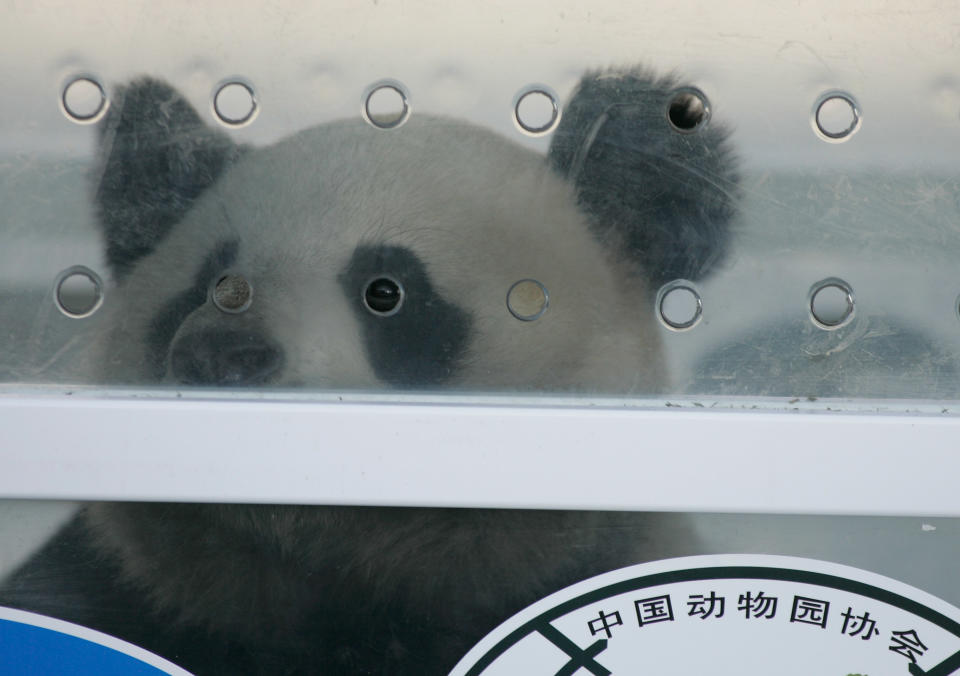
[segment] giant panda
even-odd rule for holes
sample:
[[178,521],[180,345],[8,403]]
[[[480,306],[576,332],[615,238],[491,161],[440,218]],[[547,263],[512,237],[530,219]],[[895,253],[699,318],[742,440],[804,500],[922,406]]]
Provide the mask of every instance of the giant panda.
[[[725,129],[684,98],[676,80],[637,67],[589,72],[566,103],[546,157],[463,120],[415,114],[398,129],[378,129],[359,118],[312,127],[266,148],[245,147],[205,121],[172,86],[146,77],[119,87],[100,129],[94,200],[113,279],[94,349],[95,381],[116,384],[297,389],[650,394],[666,387],[660,332],[653,306],[657,287],[671,279],[703,276],[722,260],[737,207],[738,166]],[[0,603],[56,616],[130,640],[198,674],[445,674],[471,645],[501,621],[534,600],[592,574],[664,555],[690,553],[694,541],[680,516],[588,512],[248,505],[111,503],[89,505],[0,588]],[[518,281],[529,285],[512,299]],[[632,458],[640,470],[649,458]]]

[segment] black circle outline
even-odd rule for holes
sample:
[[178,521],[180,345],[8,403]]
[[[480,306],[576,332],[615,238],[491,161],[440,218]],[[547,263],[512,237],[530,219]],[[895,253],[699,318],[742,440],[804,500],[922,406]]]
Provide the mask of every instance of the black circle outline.
[[[260,108],[259,98],[252,84],[242,77],[234,77],[223,80],[215,87],[211,101],[212,111],[217,122],[229,128],[240,128],[251,124],[259,114]],[[250,95],[250,110],[242,118],[235,118],[225,115],[218,103],[219,96],[229,87],[235,85],[243,88]]]
[[[103,118],[109,108],[110,102],[103,84],[95,76],[83,73],[74,76],[62,86],[60,94],[60,107],[65,116],[71,121],[78,124],[93,124]],[[99,92],[100,98],[99,106],[91,113],[86,115],[81,115],[71,110],[67,102],[68,90],[76,84],[86,82],[94,85]]]
[[[562,112],[558,96],[548,86],[536,84],[525,87],[515,96],[513,108],[513,116],[514,122],[523,133],[533,137],[539,137],[547,135],[553,131],[559,123]],[[538,126],[533,126],[526,123],[521,119],[520,106],[527,97],[536,94],[546,97],[551,106],[551,117],[545,124]]]
[[[850,94],[842,90],[830,90],[821,94],[814,103],[813,116],[811,122],[815,133],[823,140],[832,143],[840,143],[848,141],[860,128],[862,123],[862,114],[860,106],[856,99]],[[823,107],[826,103],[836,99],[841,100],[848,104],[853,115],[853,120],[849,126],[839,132],[831,132],[825,129],[820,120],[820,114]]]
[[[690,330],[699,324],[703,316],[703,299],[701,293],[693,283],[685,279],[676,279],[661,286],[657,293],[655,304],[657,318],[664,327],[675,332],[682,332]],[[685,322],[674,322],[666,317],[663,306],[669,294],[679,290],[687,290],[694,296],[696,303],[696,311],[691,319]]]
[[[361,114],[364,120],[376,129],[385,130],[397,129],[407,122],[411,114],[410,95],[407,89],[401,82],[391,79],[383,79],[369,86],[365,91],[362,98]],[[402,108],[398,116],[394,121],[386,123],[377,122],[370,109],[371,100],[374,94],[383,90],[391,90],[400,96]]]
[[[821,329],[828,331],[833,331],[848,325],[853,319],[856,312],[856,298],[852,286],[844,280],[837,277],[828,277],[813,284],[808,293],[807,305],[810,318],[814,325]],[[823,291],[831,287],[844,291],[848,310],[841,320],[837,322],[825,322],[816,315],[814,305],[816,297]]]

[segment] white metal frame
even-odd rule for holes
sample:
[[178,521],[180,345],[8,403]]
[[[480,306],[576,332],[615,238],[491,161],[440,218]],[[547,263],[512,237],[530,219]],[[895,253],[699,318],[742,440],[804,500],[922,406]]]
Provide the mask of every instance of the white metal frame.
[[551,405],[497,405],[496,400],[470,404],[436,400],[422,402],[194,399],[0,394],[0,496],[14,498],[163,500],[340,504],[638,509],[700,511],[960,516],[960,500],[954,468],[960,467],[960,418],[928,412],[923,414],[770,410],[751,411]]

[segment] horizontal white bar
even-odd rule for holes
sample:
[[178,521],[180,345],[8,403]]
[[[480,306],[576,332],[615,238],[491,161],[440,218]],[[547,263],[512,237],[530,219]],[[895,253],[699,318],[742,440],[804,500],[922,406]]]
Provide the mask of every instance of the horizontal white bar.
[[960,419],[953,416],[613,409],[578,407],[249,401],[91,398],[37,395],[0,397],[0,496],[13,498],[94,499],[637,509],[696,511],[918,515],[960,515]]

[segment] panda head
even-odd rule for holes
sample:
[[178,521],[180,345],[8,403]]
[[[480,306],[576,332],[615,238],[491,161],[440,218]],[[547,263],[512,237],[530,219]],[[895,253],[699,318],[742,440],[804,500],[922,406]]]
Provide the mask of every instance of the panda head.
[[663,386],[658,325],[652,306],[657,287],[674,278],[695,279],[721,258],[736,205],[737,171],[722,128],[714,123],[687,134],[672,127],[668,114],[676,83],[636,70],[588,73],[567,105],[546,158],[475,125],[447,118],[414,115],[401,127],[384,131],[357,119],[319,125],[264,148],[241,147],[204,121],[179,93],[162,82],[142,78],[120,89],[102,128],[96,201],[113,278],[99,378],[114,383],[376,389],[382,388],[650,392]]

